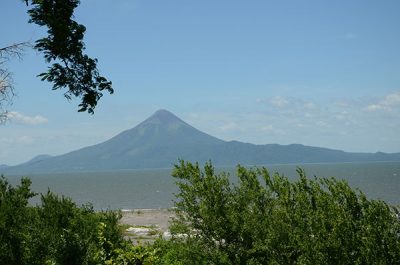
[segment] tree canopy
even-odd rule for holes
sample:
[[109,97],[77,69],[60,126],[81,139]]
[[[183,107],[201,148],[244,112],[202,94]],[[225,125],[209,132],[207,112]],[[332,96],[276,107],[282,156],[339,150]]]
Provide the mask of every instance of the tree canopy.
[[118,212],[94,212],[90,206],[79,207],[68,198],[58,196],[50,192],[41,196],[41,205],[29,206],[28,199],[35,195],[30,189],[30,179],[22,179],[20,185],[13,187],[4,178],[0,178],[0,264],[113,264],[117,265],[132,264],[320,264],[400,264],[400,228],[399,209],[379,200],[370,200],[362,192],[351,188],[345,181],[332,178],[307,178],[303,170],[298,170],[298,180],[292,181],[277,173],[271,175],[266,168],[251,168],[237,167],[238,182],[232,183],[227,173],[216,173],[210,162],[203,169],[197,164],[182,161],[174,167],[173,176],[177,179],[178,190],[175,203],[177,218],[170,227],[172,239],[159,238],[154,244],[134,246],[131,242],[123,240],[118,220],[121,216]]
[[[241,166],[237,167],[238,184],[232,184],[226,173],[216,174],[211,163],[206,164],[203,170],[196,164],[181,161],[175,168],[173,175],[176,179],[179,188],[176,205],[179,217],[177,225],[181,232],[188,234],[191,240],[186,241],[194,246],[185,250],[188,255],[204,261],[208,260],[213,264],[398,264],[400,259],[400,227],[399,210],[379,200],[370,200],[360,191],[352,189],[345,181],[332,178],[307,178],[304,170],[298,169],[298,181],[291,181],[278,173],[271,175],[266,168],[247,169]],[[195,246],[199,247],[201,251],[194,251]]]
[[[41,195],[41,204],[36,206],[28,206],[28,200],[37,195],[30,189],[31,181],[26,178],[21,179],[20,185],[14,186],[10,185],[6,179],[0,176],[0,264],[15,265],[36,265],[49,264],[60,265],[105,264],[100,262],[103,252],[110,253],[110,245],[116,248],[124,246],[124,242],[118,224],[120,213],[108,211],[104,212],[95,212],[90,205],[77,206],[73,201],[65,197],[60,197],[50,192]],[[101,240],[98,232],[101,226]]]
[[[94,110],[104,91],[113,93],[112,82],[108,80],[100,74],[97,65],[98,59],[89,57],[85,52],[85,44],[83,40],[86,29],[84,25],[77,23],[74,19],[74,10],[80,4],[80,0],[23,0],[28,7],[28,13],[30,17],[29,22],[47,28],[47,36],[35,41],[34,48],[43,54],[46,63],[51,64],[46,71],[38,75],[42,81],[52,82],[53,90],[66,89],[64,96],[68,99],[75,97],[81,99],[78,111],[83,112],[87,112],[93,114]],[[0,49],[0,107],[4,108],[14,91],[12,83],[11,74],[3,64],[15,55],[20,56],[23,45],[19,44],[15,44]],[[5,111],[0,109],[1,113],[4,115]]]

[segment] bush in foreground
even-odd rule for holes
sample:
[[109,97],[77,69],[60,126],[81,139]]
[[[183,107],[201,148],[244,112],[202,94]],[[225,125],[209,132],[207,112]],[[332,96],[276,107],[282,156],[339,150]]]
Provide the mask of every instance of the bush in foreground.
[[4,178],[0,178],[0,264],[112,264],[116,265],[165,264],[360,264],[400,264],[400,222],[398,209],[378,200],[370,200],[360,191],[353,190],[345,181],[328,178],[307,178],[303,170],[298,169],[299,180],[291,182],[285,177],[278,174],[270,175],[266,168],[247,169],[238,165],[237,171],[238,183],[232,184],[227,173],[216,174],[210,162],[202,169],[196,164],[182,161],[174,167],[173,175],[177,180],[178,188],[176,205],[177,218],[171,227],[174,237],[170,240],[159,239],[152,245],[134,246],[128,241],[123,240],[118,225],[120,214],[116,212],[95,213],[90,206],[78,207],[69,199],[49,193],[42,195],[42,205],[34,207],[28,206],[28,199],[35,195],[30,190],[30,181],[22,178],[20,186],[12,187]]
[[291,182],[285,177],[278,174],[270,175],[266,168],[247,169],[241,166],[237,166],[238,184],[234,185],[230,182],[226,173],[215,174],[211,163],[206,164],[203,170],[196,164],[181,161],[174,169],[173,176],[178,180],[177,184],[179,188],[176,205],[179,218],[175,223],[181,231],[189,234],[191,244],[202,249],[196,252],[193,248],[186,250],[188,256],[194,258],[198,254],[206,263],[223,264],[400,264],[400,225],[398,209],[378,200],[370,200],[360,191],[353,190],[345,181],[332,178],[318,178],[308,179],[302,169],[297,170],[299,177],[297,181]]
[[15,265],[55,264],[66,265],[99,264],[97,261],[98,253],[103,250],[110,253],[112,249],[102,245],[98,235],[98,226],[103,223],[102,236],[116,248],[123,244],[123,239],[118,226],[119,212],[104,212],[96,213],[90,205],[84,206],[78,206],[68,198],[58,196],[50,192],[41,196],[41,206],[28,206],[28,200],[35,195],[30,189],[31,180],[23,178],[20,185],[13,187],[1,176],[0,181],[0,264]]

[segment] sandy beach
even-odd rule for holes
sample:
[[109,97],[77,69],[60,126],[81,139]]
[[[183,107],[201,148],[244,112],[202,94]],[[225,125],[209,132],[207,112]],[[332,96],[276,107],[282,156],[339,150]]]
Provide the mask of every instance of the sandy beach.
[[124,235],[128,239],[132,240],[133,243],[137,244],[149,242],[153,241],[160,236],[165,238],[169,236],[168,226],[169,228],[169,222],[175,215],[172,209],[136,209],[130,210],[122,211],[122,217],[120,223],[125,229]]

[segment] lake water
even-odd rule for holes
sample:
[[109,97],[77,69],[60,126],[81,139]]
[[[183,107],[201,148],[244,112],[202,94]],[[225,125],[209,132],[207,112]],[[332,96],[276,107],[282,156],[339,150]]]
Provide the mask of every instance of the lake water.
[[[177,191],[174,179],[170,175],[172,169],[159,169],[155,170],[126,170],[105,172],[29,175],[32,182],[32,191],[45,193],[49,189],[55,193],[62,194],[71,198],[79,204],[92,203],[95,209],[126,209],[149,208],[165,208],[173,206],[174,195]],[[334,176],[342,179],[346,179],[351,186],[359,188],[370,198],[381,199],[393,205],[400,205],[400,162],[378,162],[374,163],[349,163],[327,164],[281,165],[266,166],[270,172],[278,172],[292,179],[296,179],[296,168],[300,166],[306,170],[307,176],[329,177]],[[19,183],[20,176],[6,176],[10,183],[15,184]],[[225,168],[224,171],[235,172],[235,168]],[[36,198],[33,203],[38,202],[40,198]],[[236,177],[232,176],[232,182]]]

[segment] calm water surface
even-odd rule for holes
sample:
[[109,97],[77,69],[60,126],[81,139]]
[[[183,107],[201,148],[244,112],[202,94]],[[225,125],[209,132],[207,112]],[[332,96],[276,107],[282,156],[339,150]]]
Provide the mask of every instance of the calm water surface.
[[[156,170],[130,170],[101,172],[58,174],[28,175],[32,181],[32,190],[39,193],[45,193],[49,189],[55,193],[62,194],[71,198],[79,204],[92,203],[96,209],[124,209],[147,208],[164,208],[173,206],[174,195],[177,191],[175,181],[171,176],[171,169],[158,169]],[[266,166],[272,172],[278,172],[292,179],[296,179],[296,168],[299,166],[305,169],[308,176],[330,177],[334,176],[348,181],[351,186],[361,189],[369,198],[382,199],[393,205],[400,205],[400,162],[379,162],[375,163],[350,163],[328,164],[282,165]],[[15,184],[19,182],[20,176],[6,176],[10,183]],[[224,171],[234,172],[235,168],[225,168]],[[37,203],[40,199],[36,197],[31,203]],[[232,174],[232,182],[236,179]]]

